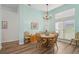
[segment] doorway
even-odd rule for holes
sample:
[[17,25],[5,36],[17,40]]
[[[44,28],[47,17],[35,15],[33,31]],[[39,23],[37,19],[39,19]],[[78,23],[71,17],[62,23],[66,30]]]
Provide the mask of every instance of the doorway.
[[72,18],[72,20],[60,21],[55,23],[55,29],[58,34],[59,32],[59,37],[57,38],[65,40],[72,40],[70,39],[75,38],[75,22]]
[[75,8],[70,8],[72,9],[68,9],[61,12],[55,14],[55,31],[59,33],[59,38],[58,36],[59,39],[68,40],[68,41],[72,39],[73,38],[75,38],[75,17],[74,19],[75,13]]
[[58,34],[59,32],[59,34],[58,38],[61,39],[63,39],[64,36],[63,35],[64,31],[63,33],[63,22],[61,20],[60,22],[56,22],[55,25],[55,30]]

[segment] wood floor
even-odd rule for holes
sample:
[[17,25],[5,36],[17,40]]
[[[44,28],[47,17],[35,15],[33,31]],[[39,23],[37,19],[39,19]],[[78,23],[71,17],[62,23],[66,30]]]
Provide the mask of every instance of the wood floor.
[[53,49],[41,48],[40,49],[36,48],[36,44],[34,44],[28,43],[23,45],[19,45],[18,42],[9,42],[11,43],[7,43],[3,44],[3,47],[1,51],[0,49],[0,54],[54,54],[52,53],[57,54],[78,54],[79,52],[79,47],[74,48],[76,47],[75,46],[67,44],[68,43],[61,42],[57,42],[58,44],[58,50],[55,46],[55,51],[53,53]]

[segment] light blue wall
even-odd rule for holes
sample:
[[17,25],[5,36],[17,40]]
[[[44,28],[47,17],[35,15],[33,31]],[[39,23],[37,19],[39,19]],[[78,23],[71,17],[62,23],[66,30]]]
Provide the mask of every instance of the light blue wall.
[[[45,23],[42,17],[43,17],[43,12],[41,11],[39,11],[30,7],[24,6],[26,5],[21,5],[21,11],[20,9],[21,14],[21,18],[23,22],[24,20],[24,31],[27,31],[33,33],[33,31],[37,32],[42,31],[44,31],[44,27]],[[38,29],[33,30],[32,28],[31,30],[31,22],[33,21],[37,21],[39,26]]]
[[75,18],[74,16],[75,22],[75,32],[79,32],[79,4],[66,4],[60,7],[50,11],[49,14],[55,15],[55,14],[63,11],[68,9],[75,8]]
[[55,30],[55,18],[53,14],[51,20],[50,18],[48,23],[50,24],[49,27],[49,32],[54,32]]
[[[42,17],[43,17],[43,13],[42,12],[37,10],[30,7],[28,7],[24,5],[20,5],[19,8],[19,14],[20,12],[19,16],[20,18],[19,25],[20,23],[19,30],[19,43],[22,44],[24,43],[24,32],[26,31],[32,33],[42,31],[44,31],[44,25],[45,25],[44,21]],[[33,21],[37,21],[38,23],[38,27],[39,25],[38,29],[33,30],[32,28],[31,30],[31,22]]]
[[[20,23],[19,21],[20,25],[19,30],[20,28],[19,33],[20,31],[19,35],[20,43],[21,43],[25,40],[21,40],[24,39],[24,32],[27,31],[33,33],[34,32],[38,32],[45,31],[45,20],[43,19],[44,13],[44,12],[34,9],[30,7],[28,7],[24,5],[20,5],[19,7],[20,19]],[[49,11],[49,15],[52,15],[52,18],[48,20],[48,25],[49,23],[48,29],[49,27],[49,32],[51,32],[55,31],[55,17],[54,17],[56,13],[58,13],[68,9],[75,8],[75,11],[76,9],[74,20],[75,18],[75,31],[78,32],[79,32],[79,5],[77,4],[66,4],[68,5],[64,5],[60,7],[53,10]],[[31,29],[31,22],[33,21],[37,21],[39,25],[38,29],[35,30]]]
[[76,12],[75,17],[75,31],[78,32],[79,32],[79,4],[75,6],[76,9],[75,14]]

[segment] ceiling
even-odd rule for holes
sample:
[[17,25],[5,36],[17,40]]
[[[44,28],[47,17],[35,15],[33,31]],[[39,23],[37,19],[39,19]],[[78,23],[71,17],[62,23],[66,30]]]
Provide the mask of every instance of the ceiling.
[[16,4],[2,4],[3,7],[7,7],[10,8],[15,9],[19,6]]
[[[25,6],[28,6],[42,11],[46,11],[47,9],[47,8],[46,4],[28,4]],[[63,6],[63,4],[48,4],[48,11],[49,11],[58,7]]]
[[55,13],[55,18],[58,20],[66,17],[70,17],[75,15],[75,8],[70,8],[72,9],[68,9],[63,11],[56,14]]
[[[37,10],[46,11],[46,4],[26,4],[26,6],[37,9]],[[16,11],[17,11],[17,9],[19,4],[2,4],[2,7],[10,8],[11,10]],[[49,11],[58,7],[62,6],[64,4],[48,4],[48,11]]]
[[2,8],[5,8],[6,10],[6,8],[12,11],[15,11],[16,12],[18,8],[18,4],[2,4]]

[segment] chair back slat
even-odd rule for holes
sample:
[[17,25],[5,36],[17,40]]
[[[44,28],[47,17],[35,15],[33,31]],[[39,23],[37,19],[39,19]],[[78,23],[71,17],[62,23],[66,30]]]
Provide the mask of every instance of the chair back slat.
[[78,39],[79,39],[79,33],[78,31],[75,35],[75,38]]

